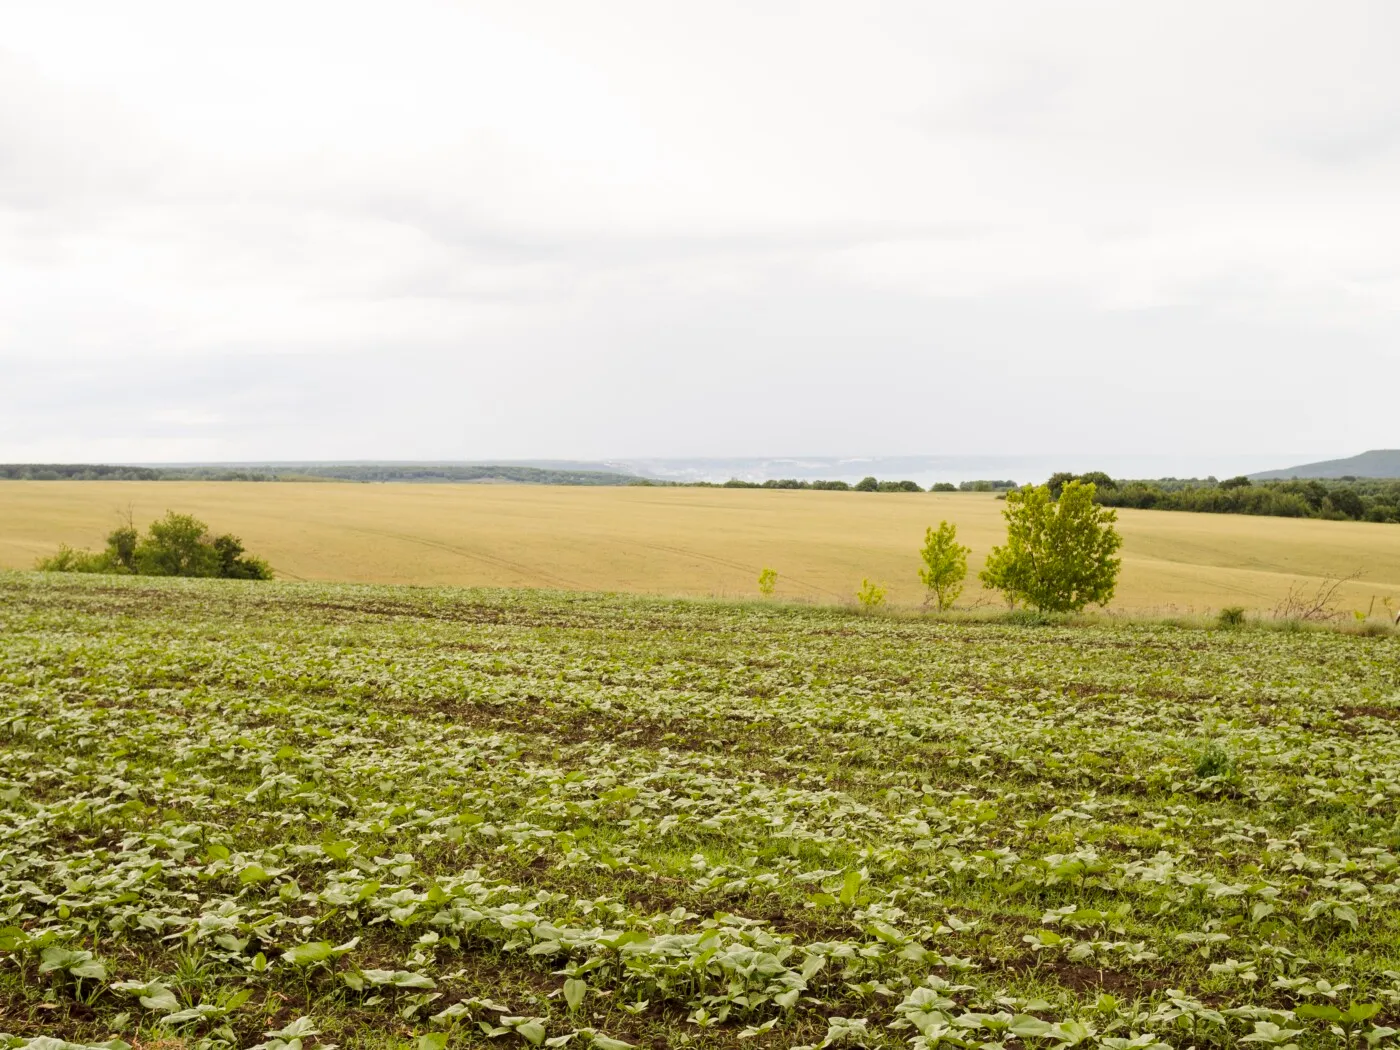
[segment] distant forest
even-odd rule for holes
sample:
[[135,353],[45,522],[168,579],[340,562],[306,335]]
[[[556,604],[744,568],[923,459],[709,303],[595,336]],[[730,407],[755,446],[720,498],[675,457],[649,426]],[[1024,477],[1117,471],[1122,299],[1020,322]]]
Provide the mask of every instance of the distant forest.
[[1243,476],[1219,481],[1213,478],[1199,479],[1114,480],[1098,472],[1084,475],[1056,474],[1049,480],[1052,493],[1073,477],[1096,482],[1096,500],[1103,505],[1116,507],[1394,523],[1400,523],[1400,480],[1346,477],[1333,480],[1300,479],[1253,481]]

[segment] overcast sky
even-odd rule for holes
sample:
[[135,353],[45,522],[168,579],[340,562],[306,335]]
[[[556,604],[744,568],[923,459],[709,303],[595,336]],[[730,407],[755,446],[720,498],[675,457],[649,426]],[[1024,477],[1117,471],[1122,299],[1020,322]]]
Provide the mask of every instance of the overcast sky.
[[170,3],[0,0],[0,461],[1093,453],[1190,455],[1200,463],[1332,454],[1400,444],[1400,5],[1393,2],[936,3],[616,2]]

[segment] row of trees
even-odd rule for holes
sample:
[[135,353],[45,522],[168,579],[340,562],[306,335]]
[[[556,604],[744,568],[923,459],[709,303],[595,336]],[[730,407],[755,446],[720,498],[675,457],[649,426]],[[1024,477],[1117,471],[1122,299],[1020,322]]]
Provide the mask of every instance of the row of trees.
[[1200,479],[1115,480],[1101,472],[1078,475],[1063,472],[1052,476],[1048,483],[1053,495],[1069,480],[1093,481],[1097,487],[1096,501],[1105,506],[1150,509],[1396,523],[1400,523],[1400,480],[1347,477],[1334,480],[1301,479],[1254,481],[1243,475],[1218,481],[1214,478]]
[[106,548],[98,552],[61,545],[58,553],[37,563],[37,568],[46,571],[132,575],[207,577],[262,580],[272,578],[272,571],[266,560],[246,554],[241,539],[230,534],[212,535],[206,524],[192,516],[171,511],[162,519],[151,523],[145,535],[140,534],[128,516],[126,523],[108,535]]
[[[978,579],[987,587],[1001,592],[1012,605],[1025,604],[1046,612],[1080,611],[1088,605],[1108,603],[1113,594],[1122,560],[1116,556],[1123,540],[1115,528],[1116,511],[1096,504],[1096,483],[1074,479],[1060,482],[1057,493],[1048,485],[1021,488],[1007,493],[1004,514],[1008,526],[1006,544],[992,548]],[[920,578],[940,612],[950,607],[961,594],[966,576],[968,548],[957,541],[956,526],[944,520],[936,529],[928,528],[921,554]]]
[[956,485],[946,482],[933,483],[927,491],[911,480],[880,480],[873,476],[868,476],[853,484],[839,480],[773,479],[760,482],[731,479],[719,485],[708,482],[689,483],[689,487],[715,487],[755,489],[812,490],[879,492],[951,492],[958,491],[997,492],[1014,489],[1017,483],[1009,480],[981,480],[965,481]]

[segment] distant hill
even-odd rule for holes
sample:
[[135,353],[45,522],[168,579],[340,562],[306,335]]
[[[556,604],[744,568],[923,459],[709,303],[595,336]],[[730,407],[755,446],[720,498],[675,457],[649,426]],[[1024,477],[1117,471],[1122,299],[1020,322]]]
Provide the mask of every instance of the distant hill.
[[1345,477],[1391,479],[1400,478],[1400,449],[1372,450],[1348,458],[1310,463],[1288,468],[1255,473],[1248,476],[1254,480],[1273,480],[1294,478],[1307,479],[1335,479]]
[[514,464],[413,463],[383,462],[373,463],[184,464],[157,466],[138,466],[95,464],[0,464],[0,479],[27,480],[147,480],[258,481],[320,480],[354,482],[481,483],[501,483],[600,486],[618,486],[648,483],[645,479],[626,473],[595,470],[562,469]]

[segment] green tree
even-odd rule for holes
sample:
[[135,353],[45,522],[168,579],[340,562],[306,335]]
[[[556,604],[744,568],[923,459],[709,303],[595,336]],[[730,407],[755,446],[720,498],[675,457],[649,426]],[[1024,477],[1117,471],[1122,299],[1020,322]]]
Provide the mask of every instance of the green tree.
[[1112,598],[1122,560],[1115,556],[1123,541],[1114,526],[1117,512],[1094,503],[1095,484],[1072,480],[1065,482],[1058,501],[1052,499],[1049,486],[1025,487],[1008,493],[1003,513],[1009,527],[1005,546],[994,547],[979,578],[989,587],[1002,591],[1014,603],[1022,601],[1044,612],[1080,611],[1088,604],[1104,604]]
[[136,528],[129,522],[109,534],[105,554],[113,567],[112,571],[126,573],[136,573],[135,553],[139,543],[139,534]]
[[943,520],[937,529],[927,527],[924,545],[920,552],[924,567],[919,570],[919,577],[936,603],[938,610],[942,611],[950,607],[961,593],[967,570],[967,558],[970,548],[958,543],[956,525]]
[[272,578],[271,567],[262,559],[245,554],[243,544],[239,538],[230,534],[225,534],[215,538],[212,543],[218,559],[218,576],[225,578],[263,580]]
[[853,486],[855,491],[878,491],[879,483],[875,477],[871,476],[867,476]]
[[220,557],[204,523],[191,515],[168,511],[166,517],[150,524],[147,535],[137,546],[134,554],[138,572],[143,575],[199,577],[214,577],[219,575]]
[[771,597],[774,593],[779,574],[773,569],[769,567],[765,567],[760,572],[758,578],[758,587],[761,594],[765,597]]

